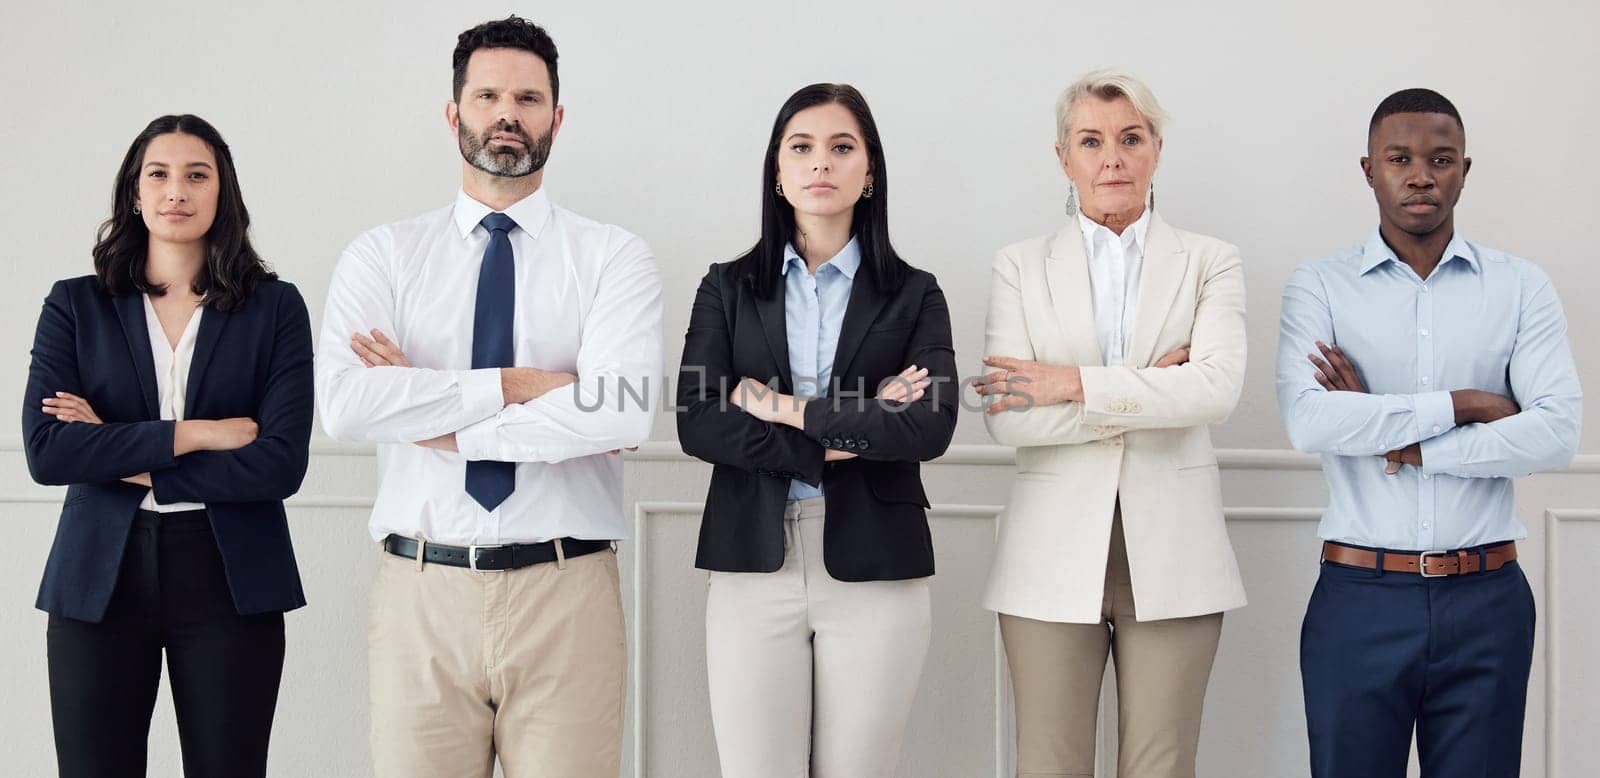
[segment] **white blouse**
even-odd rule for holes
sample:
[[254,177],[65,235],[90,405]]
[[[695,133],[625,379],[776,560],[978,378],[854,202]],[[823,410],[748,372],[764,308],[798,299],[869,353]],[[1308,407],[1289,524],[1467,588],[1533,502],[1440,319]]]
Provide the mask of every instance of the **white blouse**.
[[1150,221],[1150,208],[1120,235],[1089,219],[1080,211],[1077,217],[1084,237],[1088,262],[1097,339],[1105,366],[1121,366],[1126,363],[1128,345],[1132,338],[1138,305],[1143,253]]
[[[185,420],[185,401],[189,372],[204,306],[197,307],[191,316],[175,348],[169,347],[168,339],[149,297],[144,295],[145,315],[154,365],[158,391],[160,420]],[[166,504],[158,503],[152,489],[139,506],[143,510],[165,513],[205,509],[205,504],[184,502]]]

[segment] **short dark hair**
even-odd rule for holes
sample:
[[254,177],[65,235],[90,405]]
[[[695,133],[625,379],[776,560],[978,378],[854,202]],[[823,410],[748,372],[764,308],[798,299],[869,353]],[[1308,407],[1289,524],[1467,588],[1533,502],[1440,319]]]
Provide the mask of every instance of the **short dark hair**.
[[1457,109],[1451,102],[1441,94],[1433,90],[1424,88],[1411,88],[1398,91],[1385,98],[1377,107],[1369,124],[1369,137],[1383,119],[1391,115],[1401,113],[1437,113],[1449,116],[1464,130],[1464,125]]
[[557,71],[558,52],[554,42],[545,29],[526,19],[512,15],[502,20],[489,21],[460,33],[452,56],[454,97],[459,102],[466,80],[468,63],[473,53],[480,49],[506,48],[527,51],[541,58],[547,66],[552,92],[551,103],[559,103],[559,81]]
[[866,100],[856,88],[847,84],[818,83],[803,87],[787,99],[776,116],[763,162],[761,182],[762,210],[760,239],[737,262],[736,267],[753,287],[758,297],[768,298],[775,293],[786,244],[792,242],[796,229],[794,208],[777,189],[777,158],[782,145],[782,134],[789,121],[802,110],[823,104],[839,104],[850,112],[860,126],[872,176],[873,196],[858,199],[854,207],[851,227],[861,254],[863,270],[880,291],[892,291],[901,287],[911,268],[897,253],[890,242],[887,221],[888,180],[883,144],[876,124]]
[[139,198],[139,176],[148,144],[156,137],[173,133],[187,134],[199,138],[212,150],[217,162],[218,199],[214,221],[205,236],[205,261],[193,282],[192,291],[203,296],[203,303],[224,311],[237,310],[257,284],[277,278],[253,248],[247,232],[251,221],[244,203],[231,152],[216,129],[200,117],[188,114],[162,116],[150,122],[132,143],[123,160],[114,185],[112,216],[100,226],[92,253],[98,284],[109,294],[118,295],[136,291],[157,296],[165,294],[166,286],[150,284],[146,275],[149,233],[142,216],[133,209]]

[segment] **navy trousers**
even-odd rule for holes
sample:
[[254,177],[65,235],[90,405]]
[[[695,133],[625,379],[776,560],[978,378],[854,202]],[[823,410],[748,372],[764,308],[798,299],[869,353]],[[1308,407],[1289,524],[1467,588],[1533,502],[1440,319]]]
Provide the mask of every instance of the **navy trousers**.
[[1313,778],[1404,778],[1414,727],[1423,778],[1518,778],[1526,698],[1535,634],[1535,608],[1529,583],[1515,561],[1494,571],[1439,578],[1406,573],[1384,573],[1325,562],[1307,608],[1301,636],[1301,663]]

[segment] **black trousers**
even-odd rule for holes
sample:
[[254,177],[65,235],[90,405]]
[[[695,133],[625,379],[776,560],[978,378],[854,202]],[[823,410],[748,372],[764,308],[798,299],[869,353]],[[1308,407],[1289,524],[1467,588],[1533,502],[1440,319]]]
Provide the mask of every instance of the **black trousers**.
[[185,772],[188,778],[265,776],[269,739],[285,652],[283,613],[242,616],[236,612],[207,514],[203,511],[162,514],[141,511],[133,525],[111,602],[101,623],[92,623],[50,615],[47,631],[49,682],[58,765],[62,778],[145,775],[150,720],[158,691],[165,649]]

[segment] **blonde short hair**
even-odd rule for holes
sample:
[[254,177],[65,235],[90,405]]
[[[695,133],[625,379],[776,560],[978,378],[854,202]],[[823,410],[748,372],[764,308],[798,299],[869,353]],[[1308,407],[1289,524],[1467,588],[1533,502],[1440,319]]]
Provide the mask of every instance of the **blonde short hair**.
[[1058,143],[1067,146],[1072,108],[1077,101],[1090,95],[1107,100],[1123,97],[1129,100],[1132,106],[1146,121],[1153,136],[1162,138],[1162,129],[1168,117],[1147,85],[1131,73],[1113,69],[1098,69],[1087,74],[1063,90],[1056,103],[1056,116]]

